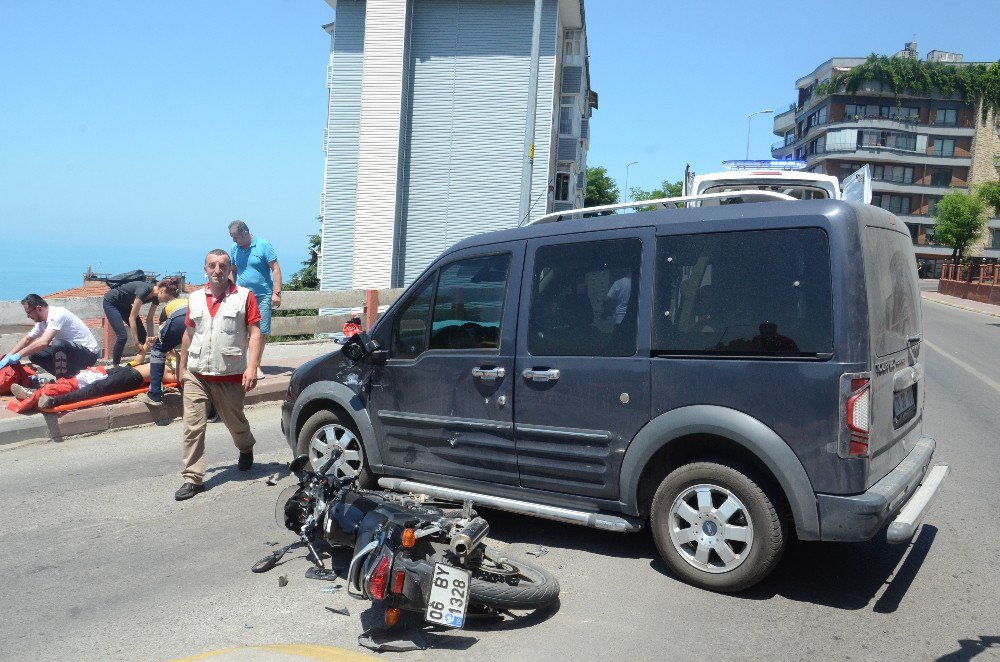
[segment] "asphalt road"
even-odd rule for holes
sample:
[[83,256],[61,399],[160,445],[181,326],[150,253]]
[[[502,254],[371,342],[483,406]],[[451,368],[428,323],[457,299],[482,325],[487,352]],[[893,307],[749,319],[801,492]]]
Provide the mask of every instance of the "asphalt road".
[[[1000,406],[1000,319],[924,302],[927,405],[925,431],[939,439],[938,460],[950,463],[953,471],[911,546],[890,546],[880,539],[860,544],[792,543],[775,575],[739,597],[718,595],[688,587],[670,576],[656,554],[648,533],[618,535],[488,511],[494,541],[516,555],[543,545],[549,552],[537,561],[558,574],[563,590],[558,608],[511,621],[429,636],[432,650],[387,656],[408,660],[721,659],[898,660],[1000,658],[1000,572],[996,569],[1000,542]],[[250,574],[250,565],[291,535],[273,525],[274,501],[288,479],[282,465],[290,458],[279,434],[275,405],[252,410],[258,465],[248,477],[235,470],[236,451],[221,424],[209,428],[209,491],[185,503],[172,501],[179,482],[179,424],[120,431],[100,436],[0,450],[0,606],[0,659],[169,659],[236,646],[298,642],[331,645],[358,652],[357,636],[378,617],[366,604],[302,576],[308,565],[300,553],[265,575]],[[264,478],[281,470],[284,477],[277,487],[266,486]],[[323,606],[349,607],[351,616],[331,614]],[[281,573],[290,583],[278,587]]]

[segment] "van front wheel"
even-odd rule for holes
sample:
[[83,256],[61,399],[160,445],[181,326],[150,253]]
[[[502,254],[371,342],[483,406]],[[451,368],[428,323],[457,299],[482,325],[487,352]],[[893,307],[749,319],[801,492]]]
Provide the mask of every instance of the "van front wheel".
[[769,486],[755,478],[751,472],[724,464],[712,462],[695,462],[678,468],[666,476],[655,493],[651,506],[650,525],[658,550],[670,569],[688,583],[713,591],[736,592],[758,583],[775,568],[783,552],[787,538],[786,522],[779,511],[781,501],[773,495]]

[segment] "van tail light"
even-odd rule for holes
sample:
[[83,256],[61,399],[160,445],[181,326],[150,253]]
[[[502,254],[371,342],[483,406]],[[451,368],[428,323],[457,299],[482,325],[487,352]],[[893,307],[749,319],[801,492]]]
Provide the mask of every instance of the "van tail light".
[[869,438],[871,423],[871,388],[870,373],[842,374],[841,381],[841,402],[842,422],[838,452],[839,456],[843,458],[867,457],[869,453]]
[[368,577],[366,583],[367,593],[373,600],[382,600],[385,598],[389,580],[391,561],[391,554],[387,552],[379,558]]

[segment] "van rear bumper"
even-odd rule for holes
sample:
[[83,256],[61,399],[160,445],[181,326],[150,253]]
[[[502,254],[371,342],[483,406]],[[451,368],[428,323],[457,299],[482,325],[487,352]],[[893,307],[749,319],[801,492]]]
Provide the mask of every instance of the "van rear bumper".
[[820,540],[827,541],[857,542],[871,539],[903,510],[904,506],[909,506],[890,529],[889,542],[907,542],[913,535],[930,502],[940,485],[946,470],[936,472],[922,488],[921,484],[927,475],[936,445],[934,438],[922,436],[908,455],[888,474],[862,494],[847,496],[817,494],[817,503],[820,522]]

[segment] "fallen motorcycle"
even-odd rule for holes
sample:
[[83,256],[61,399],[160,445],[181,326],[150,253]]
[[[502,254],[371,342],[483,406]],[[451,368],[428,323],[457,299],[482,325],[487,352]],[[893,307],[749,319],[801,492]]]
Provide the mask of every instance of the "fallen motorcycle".
[[335,579],[335,571],[325,567],[316,547],[353,550],[346,577],[349,595],[385,605],[385,625],[396,626],[402,612],[419,612],[425,621],[453,628],[463,628],[468,614],[493,614],[510,611],[535,610],[552,604],[559,595],[559,582],[549,572],[530,563],[507,556],[484,544],[490,525],[474,511],[472,503],[460,504],[433,500],[425,495],[402,494],[359,489],[355,479],[338,479],[334,465],[338,457],[313,451],[294,460],[291,466],[299,485],[286,488],[279,497],[275,515],[279,523],[299,536],[299,540],[265,557],[251,568],[255,573],[272,569],[289,549],[305,544],[315,564],[307,573],[307,578]]

